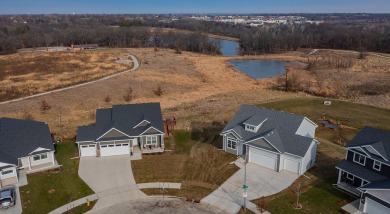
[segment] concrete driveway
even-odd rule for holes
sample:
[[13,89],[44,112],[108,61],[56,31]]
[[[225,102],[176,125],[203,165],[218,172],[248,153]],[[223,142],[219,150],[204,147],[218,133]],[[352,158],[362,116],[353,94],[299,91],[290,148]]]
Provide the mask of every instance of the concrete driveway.
[[79,173],[80,178],[85,181],[88,186],[97,194],[99,199],[93,209],[98,209],[128,200],[131,200],[145,198],[146,196],[143,192],[139,190],[134,179],[131,167],[130,156],[126,155],[121,156],[103,157],[86,157],[80,158]]
[[[298,175],[287,171],[277,172],[248,162],[247,167],[247,183],[248,189],[247,206],[256,206],[253,204],[248,202],[248,201],[259,198],[263,196],[267,196],[275,194],[289,187],[298,177]],[[244,183],[244,166],[236,164],[242,168],[232,176],[216,190],[201,201],[203,203],[218,207],[228,213],[237,213],[244,203],[242,186]]]

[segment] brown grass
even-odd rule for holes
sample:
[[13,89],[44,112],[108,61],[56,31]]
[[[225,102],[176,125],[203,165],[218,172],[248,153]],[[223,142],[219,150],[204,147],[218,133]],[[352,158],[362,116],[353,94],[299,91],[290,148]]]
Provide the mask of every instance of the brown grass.
[[125,69],[132,65],[127,65],[116,63],[114,59],[119,56],[114,53],[95,51],[90,52],[74,52],[40,53],[16,54],[4,56],[0,56],[0,84],[2,87],[0,94],[0,101],[7,100],[30,95],[54,89],[77,84],[112,74]]
[[[191,128],[194,122],[204,122],[223,121],[229,119],[241,104],[255,104],[295,97],[303,97],[308,95],[296,93],[288,93],[268,89],[274,79],[254,80],[231,67],[226,61],[230,59],[280,59],[288,61],[300,61],[305,62],[306,58],[302,56],[300,52],[293,52],[271,55],[233,57],[211,56],[185,52],[180,55],[175,54],[174,50],[166,49],[161,49],[156,53],[153,48],[139,48],[135,49],[102,50],[99,52],[112,54],[131,53],[137,56],[141,62],[141,66],[139,70],[121,75],[111,79],[85,86],[10,104],[0,105],[1,116],[23,118],[23,110],[28,109],[34,119],[47,122],[51,130],[61,136],[71,138],[75,136],[77,126],[94,123],[94,113],[97,108],[103,108],[118,104],[127,104],[123,97],[130,85],[134,91],[131,103],[160,102],[164,114],[175,115],[179,122],[177,128]],[[52,105],[52,109],[43,114],[39,110],[38,100],[45,99]],[[159,97],[152,93],[159,86],[164,89],[164,95]],[[107,104],[103,98],[110,93],[112,100]],[[61,127],[59,123],[59,108],[61,113]]]

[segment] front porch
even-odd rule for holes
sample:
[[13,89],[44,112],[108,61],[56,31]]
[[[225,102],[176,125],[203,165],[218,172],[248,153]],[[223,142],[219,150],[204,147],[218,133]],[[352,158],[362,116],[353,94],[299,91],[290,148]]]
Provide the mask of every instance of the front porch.
[[145,154],[152,153],[160,153],[164,152],[164,135],[150,135],[146,136],[142,136],[139,138],[139,142],[138,146],[141,151],[141,153]]
[[357,188],[357,187],[353,185],[346,182],[340,182],[336,184],[335,187],[343,191],[345,191],[355,196],[360,196],[360,192]]
[[21,169],[19,171],[20,174],[29,174],[41,171],[51,170],[52,169],[56,169],[61,167],[62,166],[58,164],[57,160],[54,160],[54,165],[52,162],[38,165],[34,166],[31,166],[31,169],[27,168]]

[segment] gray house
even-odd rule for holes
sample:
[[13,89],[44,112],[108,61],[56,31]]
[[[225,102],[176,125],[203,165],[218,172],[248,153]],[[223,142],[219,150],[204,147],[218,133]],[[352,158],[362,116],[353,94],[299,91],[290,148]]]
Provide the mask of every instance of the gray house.
[[279,172],[285,170],[298,174],[302,174],[315,164],[317,146],[318,142],[314,138],[317,125],[306,117],[278,111],[247,105],[243,105],[222,131],[223,141],[223,148],[225,151],[242,157],[248,161]]
[[0,118],[0,187],[6,185],[18,183],[18,176],[19,170],[28,173],[50,169],[58,166],[54,154],[54,148],[52,139],[48,125],[42,122],[7,118]]
[[97,109],[96,114],[96,125],[82,126],[78,128],[76,142],[78,144],[80,157],[94,156],[103,157],[101,156],[129,155],[135,152],[151,153],[164,151],[164,130],[160,105],[159,103],[147,103],[143,104],[115,105],[111,108],[105,109]]

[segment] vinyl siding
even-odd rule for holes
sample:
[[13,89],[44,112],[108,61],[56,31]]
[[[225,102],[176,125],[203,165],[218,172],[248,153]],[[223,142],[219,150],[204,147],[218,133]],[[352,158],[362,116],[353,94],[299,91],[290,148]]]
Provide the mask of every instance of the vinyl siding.
[[[31,166],[35,166],[43,164],[50,163],[53,161],[53,152],[47,152],[46,155],[47,153],[47,158],[42,160],[37,161],[33,161],[33,156],[30,156],[30,158]],[[45,153],[40,153],[43,154]]]
[[296,134],[303,136],[305,136],[309,137],[314,138],[315,134],[315,132],[316,126],[315,126],[305,118],[306,119],[303,119],[299,127],[296,132]]
[[[390,168],[389,166],[385,164],[381,164],[381,169],[382,170],[378,171],[374,169],[373,170],[373,166],[374,160],[366,156],[366,159],[364,167],[369,170],[383,175],[390,178]],[[353,160],[354,152],[349,150],[347,150],[347,160],[353,162],[354,164]],[[357,162],[356,164],[358,164]],[[361,166],[363,166],[362,164]]]
[[314,141],[313,141],[306,153],[303,159],[302,158],[301,173],[303,173],[305,172],[313,166],[316,160],[317,143]]

